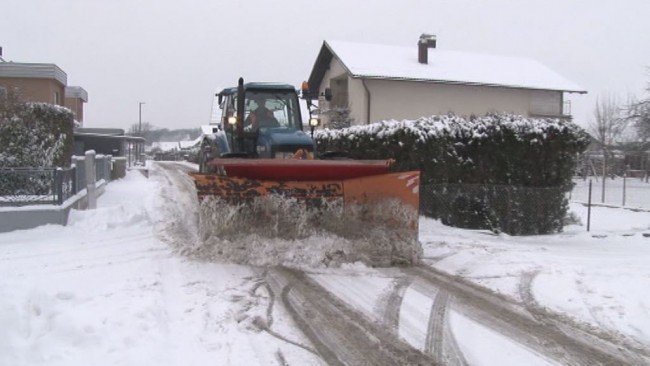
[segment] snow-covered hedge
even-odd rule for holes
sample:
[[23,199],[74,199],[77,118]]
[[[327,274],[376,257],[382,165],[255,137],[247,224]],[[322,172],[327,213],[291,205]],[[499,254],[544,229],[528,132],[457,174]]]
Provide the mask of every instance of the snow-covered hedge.
[[[422,185],[441,187],[452,184],[546,188],[553,187],[555,194],[544,194],[543,211],[533,205],[498,205],[486,199],[486,195],[465,194],[461,200],[483,208],[493,218],[482,220],[462,218],[455,220],[458,225],[505,231],[514,234],[542,233],[561,230],[567,204],[564,193],[571,189],[571,181],[578,154],[585,149],[589,141],[587,133],[575,124],[554,119],[534,119],[508,114],[498,114],[469,119],[455,116],[435,116],[403,121],[386,121],[339,130],[322,130],[315,134],[318,151],[343,150],[360,159],[395,159],[397,170],[418,169],[422,171]],[[423,213],[439,218],[448,217],[458,217],[458,193],[448,197],[449,204],[436,207],[422,206]],[[511,190],[510,200],[521,202],[526,201],[527,190]],[[536,215],[534,220],[522,220],[528,215]],[[428,202],[425,189],[422,196],[423,203]],[[458,190],[441,189],[443,195],[450,191],[458,192]],[[473,210],[469,207],[465,207],[469,215]]]
[[22,103],[14,96],[0,98],[0,167],[64,167],[69,165],[73,149],[73,113],[68,109],[60,106],[43,103]]

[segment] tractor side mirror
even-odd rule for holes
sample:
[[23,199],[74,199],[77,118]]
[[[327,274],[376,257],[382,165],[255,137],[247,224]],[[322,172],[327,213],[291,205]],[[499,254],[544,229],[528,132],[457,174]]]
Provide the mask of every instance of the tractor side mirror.
[[332,93],[330,88],[325,88],[324,92],[324,96],[326,101],[331,101],[332,99]]

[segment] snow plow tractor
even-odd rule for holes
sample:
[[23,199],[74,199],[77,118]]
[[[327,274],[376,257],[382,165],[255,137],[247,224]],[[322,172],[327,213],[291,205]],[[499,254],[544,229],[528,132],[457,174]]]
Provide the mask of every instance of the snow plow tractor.
[[[312,115],[313,105],[306,85],[300,94],[291,84],[245,83],[240,77],[238,87],[225,89],[218,94],[222,117],[220,125],[212,135],[205,136],[202,146],[198,173],[189,173],[194,180],[200,204],[200,230],[203,241],[216,240],[229,243],[220,252],[231,252],[236,242],[251,241],[250,236],[281,239],[293,241],[319,235],[339,238],[347,243],[339,249],[329,248],[340,261],[362,261],[372,266],[407,265],[417,262],[421,254],[421,247],[418,241],[419,171],[392,172],[392,160],[357,160],[341,158],[339,154],[318,154],[311,137],[304,132],[299,104],[300,95],[307,101],[311,131],[320,121]],[[330,160],[326,156],[339,156]]]

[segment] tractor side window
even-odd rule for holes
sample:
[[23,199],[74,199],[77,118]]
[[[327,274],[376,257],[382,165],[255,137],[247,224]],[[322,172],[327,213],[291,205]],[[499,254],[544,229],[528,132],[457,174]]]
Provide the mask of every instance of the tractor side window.
[[288,123],[288,119],[286,114],[286,110],[284,109],[279,109],[281,110],[276,110],[272,113],[274,113],[274,117],[277,119],[279,124],[283,127],[287,127]]

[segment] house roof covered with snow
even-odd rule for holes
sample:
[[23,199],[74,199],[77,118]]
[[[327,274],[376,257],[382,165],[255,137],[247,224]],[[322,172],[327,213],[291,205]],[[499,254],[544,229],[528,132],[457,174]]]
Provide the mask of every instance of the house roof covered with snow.
[[81,100],[84,102],[88,102],[88,95],[87,91],[83,88],[79,86],[66,86],[65,89],[65,94],[66,98],[76,98]]
[[476,85],[586,93],[584,89],[537,61],[525,58],[499,56],[428,48],[428,63],[424,64],[418,61],[418,49],[416,45],[412,47],[393,46],[335,41],[324,41],[310,76],[309,83],[313,90],[319,90],[323,77],[330,64],[333,57],[337,57],[352,78],[418,81],[452,84]]
[[209,135],[213,134],[217,132],[219,128],[219,125],[217,124],[210,124],[208,125],[202,125],[200,126],[202,134],[205,135]]
[[157,142],[152,142],[152,148],[158,148],[164,152],[175,151],[181,150],[180,149],[180,143],[178,142],[163,142],[155,141]]

